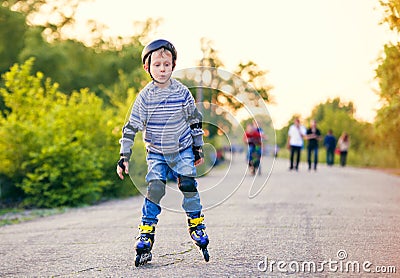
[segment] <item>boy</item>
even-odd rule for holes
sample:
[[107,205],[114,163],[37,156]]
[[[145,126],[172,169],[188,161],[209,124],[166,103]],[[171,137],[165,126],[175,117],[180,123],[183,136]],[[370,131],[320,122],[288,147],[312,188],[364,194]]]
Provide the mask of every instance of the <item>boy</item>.
[[176,64],[177,54],[175,48],[168,40],[154,40],[143,49],[142,56],[143,67],[150,75],[153,80],[140,92],[134,103],[129,120],[123,128],[123,134],[120,140],[120,159],[117,166],[117,172],[120,178],[123,179],[123,173],[128,174],[129,162],[131,151],[135,136],[138,131],[144,131],[143,135],[146,146],[148,170],[145,180],[148,184],[147,191],[142,210],[142,219],[135,247],[137,253],[135,265],[143,264],[151,260],[151,251],[154,241],[155,227],[158,221],[157,217],[161,211],[160,201],[165,194],[165,188],[168,170],[173,170],[178,176],[178,186],[183,194],[183,201],[182,206],[188,217],[189,233],[195,244],[202,250],[205,260],[209,260],[207,248],[208,240],[201,212],[202,208],[195,178],[196,174],[196,166],[203,163],[202,147],[203,143],[202,116],[196,107],[193,97],[187,87],[171,77],[174,68]]

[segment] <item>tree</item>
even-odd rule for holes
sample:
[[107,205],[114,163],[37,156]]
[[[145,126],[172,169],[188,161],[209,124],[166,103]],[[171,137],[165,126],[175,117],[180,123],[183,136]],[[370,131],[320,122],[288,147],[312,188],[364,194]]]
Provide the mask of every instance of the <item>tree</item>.
[[0,6],[0,73],[7,71],[12,64],[16,62],[19,54],[24,46],[24,41],[20,38],[23,38],[28,28],[25,23],[25,17],[20,13],[11,11],[7,8]]
[[[203,98],[216,105],[223,105],[235,111],[244,106],[242,104],[258,106],[260,101],[268,102],[271,99],[269,93],[272,88],[265,79],[267,71],[260,69],[258,65],[253,61],[249,61],[245,63],[239,63],[236,70],[229,77],[225,76],[228,72],[222,73],[218,70],[223,68],[224,66],[222,62],[219,58],[217,52],[212,45],[212,41],[207,40],[203,38],[201,41],[201,48],[203,53],[203,57],[199,64],[200,67],[206,67],[209,76],[207,81],[202,84],[205,88],[209,88],[221,91],[216,93],[211,91],[209,92],[206,90],[203,94]],[[228,91],[230,94],[223,94],[224,91]],[[232,95],[237,98],[231,98]],[[205,75],[203,71],[201,75]]]
[[365,139],[368,138],[365,127],[366,124],[358,121],[354,116],[355,112],[354,104],[351,102],[345,103],[341,101],[339,97],[333,99],[329,99],[324,103],[317,105],[312,111],[311,115],[308,120],[314,119],[317,121],[319,129],[321,130],[322,134],[327,134],[329,129],[332,129],[335,136],[337,139],[343,132],[347,132],[351,136],[351,141],[352,149],[358,150],[362,144],[364,144]]
[[112,49],[97,50],[93,48],[87,47],[81,42],[73,40],[56,41],[51,43],[44,41],[41,34],[41,27],[30,28],[25,38],[25,47],[19,56],[19,61],[23,62],[31,57],[35,57],[34,71],[40,71],[60,84],[60,90],[67,93],[84,88],[88,88],[106,101],[107,97],[102,89],[112,85],[118,81],[119,71],[130,73],[141,67],[140,55],[141,45],[137,42],[125,45],[120,50]]
[[[66,36],[64,30],[73,27],[75,11],[81,1],[73,0],[57,0],[53,1],[39,0],[20,1],[16,0],[3,1],[0,12],[0,19],[4,18],[4,22],[0,21],[0,47],[0,73],[4,73],[13,63],[23,63],[32,56],[36,59],[32,69],[35,72],[39,71],[59,84],[60,90],[67,94],[75,90],[79,91],[82,88],[88,88],[99,96],[107,103],[109,99],[104,89],[111,86],[118,81],[119,72],[123,71],[129,75],[142,67],[140,57],[142,46],[141,42],[161,21],[151,19],[141,22],[135,22],[134,26],[137,35],[126,37],[104,37],[103,32],[107,27],[92,21],[89,25],[91,36],[84,42],[79,41],[75,38]],[[34,19],[39,16],[45,20],[40,22]],[[131,83],[139,84],[136,80]]]
[[261,97],[261,99],[267,102],[271,101],[270,91],[272,88],[272,86],[267,84],[265,77],[268,72],[259,68],[259,67],[256,63],[252,61],[248,61],[247,63],[240,63],[237,67],[235,74],[241,77],[244,81],[252,86],[255,89],[247,92],[247,98],[250,100],[254,100],[257,107],[259,101]]
[[[380,90],[379,94],[382,105],[382,107],[378,110],[375,122],[375,126],[381,142],[383,142],[384,147],[394,153],[400,153],[400,112],[400,43],[398,42],[394,44],[389,43],[384,46],[384,57],[378,60],[379,64],[376,70],[376,76],[379,81]],[[400,0],[388,0],[386,1],[380,1],[381,5],[385,8],[385,15],[383,22],[387,23],[391,29],[399,35],[400,33]],[[400,159],[397,157],[397,163],[400,163]]]
[[211,41],[204,38],[201,41],[201,48],[203,53],[203,57],[199,62],[199,67],[185,71],[180,74],[185,83],[192,91],[204,115],[204,117],[208,122],[205,126],[208,137],[212,138],[218,134],[218,130],[222,129],[225,132],[229,132],[232,127],[230,120],[240,109],[259,106],[269,101],[269,93],[271,86],[266,85],[265,77],[266,71],[261,70],[256,63],[251,61],[239,64],[236,70],[232,73],[223,70],[223,63],[218,56],[218,52],[214,48]]
[[398,33],[400,32],[400,1],[398,0],[381,0],[379,1],[384,10],[384,14],[383,23],[387,23],[389,25],[390,29]]
[[74,18],[78,5],[83,0],[56,0],[52,1],[44,0],[4,0],[3,6],[20,12],[25,14],[27,23],[30,25],[34,25],[43,27],[43,32],[49,41],[65,38],[61,29],[71,27],[74,23]]

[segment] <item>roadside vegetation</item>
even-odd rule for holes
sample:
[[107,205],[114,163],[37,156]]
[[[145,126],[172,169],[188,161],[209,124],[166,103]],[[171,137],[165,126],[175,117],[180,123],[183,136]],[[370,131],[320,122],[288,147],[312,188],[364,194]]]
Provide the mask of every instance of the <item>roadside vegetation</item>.
[[[45,0],[29,1],[8,0],[0,4],[0,206],[1,222],[8,224],[45,215],[62,212],[67,208],[93,204],[113,198],[124,198],[138,194],[137,186],[145,186],[144,181],[134,187],[131,180],[120,181],[115,174],[115,170],[119,147],[118,141],[129,110],[140,89],[151,79],[142,69],[140,54],[149,34],[161,23],[157,20],[136,23],[136,35],[122,38],[106,38],[102,36],[102,28],[91,22],[91,40],[83,42],[65,35],[63,31],[73,23],[73,11],[80,2],[75,0],[63,1],[61,5],[55,5],[53,12],[58,14],[58,22],[47,21],[36,25],[31,19],[47,4]],[[356,107],[352,102],[344,103],[338,98],[329,99],[324,103],[317,105],[305,121],[316,119],[323,134],[332,128],[337,139],[344,130],[350,134],[351,146],[348,162],[353,165],[392,168],[400,168],[400,141],[400,44],[391,42],[384,46],[385,56],[380,59],[375,73],[380,85],[381,108],[378,112],[374,123],[368,123],[357,120],[354,116]],[[247,92],[244,84],[218,78],[217,72],[211,72],[211,83],[219,82],[215,89],[205,89],[201,94],[201,99],[204,104],[206,142],[216,149],[224,147],[225,143],[223,136],[235,132],[232,124],[224,112],[212,107],[224,107],[225,111],[234,113],[243,108],[243,103],[223,94],[222,89],[230,86],[232,92],[246,92],[247,104],[254,100],[253,92]],[[239,63],[233,73],[246,83],[250,83],[265,103],[270,103],[272,85],[266,79],[266,70],[261,70],[254,61]],[[203,39],[200,46],[204,56],[198,65],[217,69],[225,67],[211,41]],[[139,134],[131,156],[136,162],[130,174],[136,177],[144,177],[146,170],[144,147]],[[381,3],[387,10],[383,20],[398,34],[400,26],[399,15],[400,0]],[[283,150],[286,144],[289,123],[277,132],[277,145]],[[186,75],[184,80],[189,86],[195,82]],[[207,157],[205,168],[210,167],[214,160]],[[194,88],[192,94],[199,100],[198,91]],[[34,209],[24,217],[24,209]]]

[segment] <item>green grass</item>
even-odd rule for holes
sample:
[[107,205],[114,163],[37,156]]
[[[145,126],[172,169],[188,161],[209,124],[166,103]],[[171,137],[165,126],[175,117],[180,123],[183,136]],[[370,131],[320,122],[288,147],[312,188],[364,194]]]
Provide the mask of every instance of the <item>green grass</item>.
[[63,213],[68,209],[64,208],[44,209],[37,209],[27,210],[16,208],[5,208],[0,210],[0,227],[2,226],[16,224],[23,222],[32,220],[38,218]]

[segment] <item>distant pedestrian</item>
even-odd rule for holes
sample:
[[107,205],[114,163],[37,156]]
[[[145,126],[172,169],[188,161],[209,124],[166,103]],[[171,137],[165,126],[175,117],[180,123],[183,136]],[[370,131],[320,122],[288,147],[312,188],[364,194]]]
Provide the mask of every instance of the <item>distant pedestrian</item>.
[[261,156],[262,154],[262,142],[263,136],[261,131],[258,127],[256,123],[252,123],[247,125],[245,133],[243,139],[244,141],[248,146],[247,162],[251,172],[253,175],[258,171],[260,175],[259,169]]
[[[306,128],[300,124],[300,121],[298,117],[296,117],[293,124],[289,127],[288,136],[287,147],[289,148],[290,152],[290,166],[289,170],[293,170],[294,168],[297,172],[298,171],[299,163],[300,162],[301,150],[304,144],[304,138],[306,135]],[[296,161],[294,161],[295,157],[296,155]]]
[[279,156],[278,155],[280,149],[278,145],[276,144],[275,143],[274,150],[274,156],[275,158]]
[[313,168],[316,172],[317,168],[318,160],[318,155],[319,141],[321,138],[321,133],[319,129],[317,128],[317,124],[315,120],[312,120],[309,128],[307,130],[306,137],[307,141],[308,139],[307,152],[308,170],[310,171],[312,166],[312,155],[313,157]]
[[328,134],[325,136],[324,141],[324,145],[326,149],[326,162],[328,166],[333,166],[334,162],[334,158],[336,143],[336,139],[333,133],[332,129],[329,129]]
[[347,160],[347,156],[350,145],[350,140],[349,135],[345,132],[343,132],[338,141],[338,146],[340,153],[340,164],[343,168],[346,164]]

